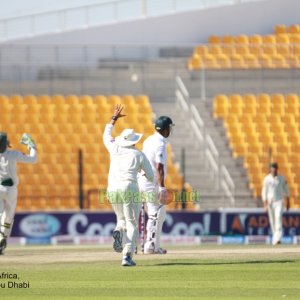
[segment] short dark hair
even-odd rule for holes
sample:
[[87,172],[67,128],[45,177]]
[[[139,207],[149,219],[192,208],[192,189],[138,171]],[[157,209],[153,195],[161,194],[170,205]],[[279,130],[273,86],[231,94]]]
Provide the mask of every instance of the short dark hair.
[[270,163],[270,168],[273,168],[278,169],[278,163],[274,162],[272,163]]

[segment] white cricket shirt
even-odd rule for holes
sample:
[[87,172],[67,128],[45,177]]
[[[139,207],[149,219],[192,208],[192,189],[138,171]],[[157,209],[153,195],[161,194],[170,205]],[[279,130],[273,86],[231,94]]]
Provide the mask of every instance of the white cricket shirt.
[[262,195],[262,199],[265,203],[267,201],[269,204],[275,201],[282,201],[284,200],[284,196],[289,197],[289,191],[287,183],[283,175],[278,175],[274,177],[273,178],[272,174],[268,174],[264,179],[263,184]]
[[17,164],[18,162],[23,163],[28,163],[33,164],[37,162],[37,153],[36,149],[31,148],[29,153],[31,154],[27,155],[15,150],[11,150],[7,149],[4,153],[0,153],[0,180],[11,178],[14,182],[14,186],[18,186],[19,180],[17,174]]
[[110,166],[108,180],[108,186],[107,190],[112,192],[118,190],[125,191],[127,190],[137,192],[139,191],[138,186],[137,180],[137,176],[138,172],[143,171],[148,180],[153,181],[154,175],[150,164],[148,160],[144,154],[133,146],[125,147],[120,146],[116,144],[114,139],[112,136],[113,124],[107,124],[104,131],[103,138],[103,142],[110,154]]
[[157,132],[150,136],[144,141],[143,146],[143,152],[148,159],[151,165],[154,175],[154,182],[150,182],[143,176],[139,176],[139,185],[141,188],[141,190],[147,189],[152,187],[153,189],[157,184],[157,172],[156,165],[159,163],[164,165],[164,176],[167,177],[167,139]]

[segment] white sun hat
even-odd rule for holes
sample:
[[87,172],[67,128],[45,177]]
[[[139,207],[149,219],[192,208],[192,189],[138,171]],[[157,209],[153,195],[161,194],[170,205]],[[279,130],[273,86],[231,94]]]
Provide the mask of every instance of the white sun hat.
[[121,135],[116,137],[115,140],[116,144],[120,146],[126,147],[134,145],[139,142],[143,135],[144,134],[137,133],[132,129],[125,129],[121,134]]

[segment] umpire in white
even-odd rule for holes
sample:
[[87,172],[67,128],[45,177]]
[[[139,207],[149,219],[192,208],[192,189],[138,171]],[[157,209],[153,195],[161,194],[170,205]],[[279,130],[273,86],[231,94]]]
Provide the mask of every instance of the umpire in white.
[[117,252],[121,252],[123,247],[122,242],[123,234],[126,234],[126,241],[123,252],[122,266],[136,266],[132,258],[134,252],[136,247],[136,243],[138,236],[138,220],[140,211],[141,203],[140,195],[137,180],[137,174],[142,170],[149,181],[153,181],[154,175],[150,164],[145,155],[133,146],[140,141],[143,134],[135,133],[133,129],[125,129],[119,136],[114,139],[112,135],[113,126],[119,117],[123,117],[122,112],[122,107],[117,104],[114,114],[110,123],[106,125],[103,137],[103,141],[110,154],[110,167],[108,179],[108,186],[107,190],[108,198],[117,216],[117,226],[113,234],[114,242],[114,248]]
[[288,185],[284,176],[278,174],[278,163],[270,163],[270,173],[264,178],[262,192],[262,199],[264,207],[267,211],[269,216],[269,220],[273,236],[272,241],[272,245],[280,244],[282,237],[283,233],[282,218],[284,207],[284,197],[288,198],[287,199],[287,205],[286,209],[289,210],[290,205]]
[[0,255],[4,253],[7,243],[7,238],[10,234],[14,218],[17,202],[17,198],[18,192],[17,187],[19,182],[17,174],[17,168],[16,166],[18,162],[25,163],[37,163],[37,153],[36,146],[34,142],[28,134],[25,134],[22,136],[21,143],[27,145],[30,151],[29,155],[26,155],[18,151],[8,149],[9,145],[7,134],[4,132],[0,132],[0,200],[2,203],[3,209],[1,218],[0,235]]

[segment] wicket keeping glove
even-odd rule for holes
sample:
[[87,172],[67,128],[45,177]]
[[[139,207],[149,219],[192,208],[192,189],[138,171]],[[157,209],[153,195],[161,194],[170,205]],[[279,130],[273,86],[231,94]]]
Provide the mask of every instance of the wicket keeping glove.
[[24,133],[21,138],[20,143],[26,145],[28,145],[26,146],[30,149],[32,148],[36,149],[36,145],[34,141],[30,135],[26,133]]

